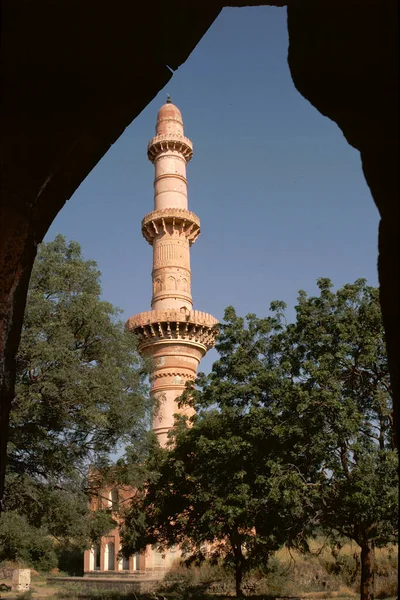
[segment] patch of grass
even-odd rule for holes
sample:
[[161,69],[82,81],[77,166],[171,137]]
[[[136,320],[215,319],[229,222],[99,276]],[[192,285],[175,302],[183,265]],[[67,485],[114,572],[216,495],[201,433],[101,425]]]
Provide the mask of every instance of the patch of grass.
[[133,594],[129,595],[123,594],[119,591],[115,590],[69,590],[68,589],[59,591],[56,597],[58,599],[68,599],[73,600],[77,599],[98,600],[118,600],[122,598],[130,598],[134,599],[135,597]]
[[32,600],[33,589],[28,591],[24,592],[17,595],[17,599],[20,600]]
[[[361,569],[360,560],[360,550],[357,545],[349,543],[344,544],[340,551],[334,551],[321,540],[312,542],[311,553],[302,554],[283,548],[279,551],[262,567],[253,571],[245,576],[242,590],[251,598],[303,597],[316,599],[331,597],[352,599],[359,596],[360,576]],[[193,598],[200,599],[222,594],[233,595],[234,591],[233,575],[222,567],[205,563],[200,567],[189,568],[179,567],[169,574],[160,585],[159,592],[177,599]],[[393,546],[376,550],[375,583],[375,595],[379,600],[397,596],[397,548]]]
[[96,600],[170,600],[160,593],[154,592],[150,594],[122,593],[120,591],[108,590],[90,590],[82,591],[62,590],[53,598],[48,599],[51,600]]
[[[339,550],[332,551],[322,538],[312,543],[310,553],[303,554],[283,548],[278,552],[264,565],[246,575],[243,584],[243,590],[248,600],[274,600],[279,597],[287,600],[302,597],[308,600],[324,600],[331,598],[354,600],[359,596],[360,574],[360,550],[355,544],[347,543]],[[93,589],[79,583],[63,585],[58,588],[52,583],[47,585],[41,574],[35,577],[35,588],[33,595],[25,598],[54,600],[226,600],[234,595],[234,580],[233,573],[222,566],[205,563],[201,566],[188,568],[178,565],[160,582],[156,591],[151,593],[125,593],[114,589]],[[379,600],[395,600],[397,593],[397,546],[376,550],[375,597]]]

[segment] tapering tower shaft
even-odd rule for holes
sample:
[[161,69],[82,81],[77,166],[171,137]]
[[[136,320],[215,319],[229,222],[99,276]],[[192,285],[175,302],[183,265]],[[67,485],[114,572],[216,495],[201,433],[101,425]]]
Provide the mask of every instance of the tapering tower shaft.
[[168,103],[159,111],[156,128],[156,135],[148,144],[148,156],[155,166],[154,193],[154,211],[145,217],[143,224],[145,235],[153,247],[153,268],[152,272],[153,290],[151,306],[154,310],[172,308],[191,310],[193,304],[191,292],[190,246],[198,235],[200,223],[197,217],[188,211],[186,166],[193,154],[191,141],[184,136],[183,124],[180,112],[174,105]]
[[173,207],[188,210],[186,166],[192,156],[192,144],[184,135],[183,123],[180,114],[171,103],[167,102],[166,108],[158,114],[156,126],[156,136],[149,142],[148,151],[149,159],[153,162],[155,169],[154,192],[154,210],[160,210]]
[[166,444],[168,431],[173,427],[174,420],[173,415],[179,411],[176,400],[182,393],[188,380],[195,379],[200,360],[215,341],[217,320],[209,314],[192,310],[190,255],[190,247],[200,234],[200,222],[197,216],[188,210],[186,167],[193,154],[192,142],[184,136],[183,121],[179,109],[168,100],[158,113],[155,136],[148,144],[148,156],[155,168],[154,191],[154,210],[143,218],[142,233],[153,249],[153,261],[152,278],[153,288],[151,306],[153,310],[133,316],[127,324],[140,338],[140,351],[153,359],[153,371],[151,377],[151,392],[160,402],[160,407],[153,419],[153,427],[162,445]]

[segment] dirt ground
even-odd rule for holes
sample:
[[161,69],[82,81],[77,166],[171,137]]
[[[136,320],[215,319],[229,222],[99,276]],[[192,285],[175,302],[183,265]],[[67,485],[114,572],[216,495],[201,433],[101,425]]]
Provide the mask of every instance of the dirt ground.
[[[46,578],[39,578],[33,577],[31,583],[32,599],[47,598],[55,597],[61,588],[47,585]],[[9,591],[5,592],[1,591],[0,594],[0,599],[19,600],[23,598],[23,594]],[[12,583],[11,579],[1,579],[0,584],[5,584],[11,588]]]

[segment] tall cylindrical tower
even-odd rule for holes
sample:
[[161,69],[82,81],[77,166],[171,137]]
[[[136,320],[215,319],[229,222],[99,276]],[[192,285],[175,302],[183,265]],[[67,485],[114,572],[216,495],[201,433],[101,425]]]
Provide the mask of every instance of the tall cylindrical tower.
[[148,143],[148,156],[155,168],[154,191],[154,210],[142,219],[142,234],[153,248],[152,291],[151,310],[131,317],[127,326],[140,337],[139,349],[143,355],[153,358],[153,370],[151,376],[151,393],[158,400],[159,408],[154,414],[152,426],[159,438],[160,444],[166,446],[168,432],[174,425],[173,414],[180,412],[176,400],[182,393],[188,380],[194,380],[200,360],[215,343],[217,320],[209,314],[192,309],[190,255],[190,247],[200,234],[200,222],[198,217],[188,210],[186,166],[193,154],[192,142],[185,137],[181,112],[168,98],[166,104],[162,106],[157,115],[156,136]]

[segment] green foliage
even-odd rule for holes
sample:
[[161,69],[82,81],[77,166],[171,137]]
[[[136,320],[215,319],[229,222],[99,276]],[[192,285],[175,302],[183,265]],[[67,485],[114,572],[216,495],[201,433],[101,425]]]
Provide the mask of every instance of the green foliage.
[[[251,313],[244,319],[227,307],[216,346],[219,356],[208,377],[200,373],[195,386],[190,385],[180,401],[196,407],[196,417],[177,419],[168,450],[156,449],[148,463],[153,474],[127,517],[123,534],[126,551],[136,551],[152,543],[162,549],[181,544],[188,562],[223,558],[226,565],[234,564],[238,594],[243,574],[255,564],[266,563],[268,556],[282,544],[307,550],[307,538],[322,528],[337,542],[343,535],[352,539],[365,549],[393,542],[397,526],[397,458],[392,445],[391,393],[378,295],[378,291],[361,279],[333,293],[329,279],[319,279],[319,297],[309,297],[300,291],[295,323],[287,325],[284,315],[284,302],[271,303],[271,317],[259,319]],[[363,583],[374,574],[363,553]]]
[[27,475],[8,472],[7,477],[7,509],[16,510],[21,514],[25,515],[31,525],[38,528],[44,528],[57,540],[69,540],[74,539],[76,544],[83,547],[88,543],[88,497],[86,492],[87,484],[78,474],[73,478],[51,477],[47,480],[40,479]]
[[314,504],[321,524],[334,541],[345,535],[361,546],[361,598],[372,598],[374,583],[374,548],[394,542],[397,534],[398,494],[398,457],[393,444],[392,398],[378,294],[378,290],[370,287],[361,279],[340,289],[336,293],[332,292],[332,283],[327,279],[319,279],[320,296],[308,298],[304,292],[300,291],[296,323],[287,327],[284,337],[284,374],[297,390],[301,400],[297,412],[300,417],[307,406],[311,407],[319,430],[313,438],[314,443],[321,446],[324,455],[317,480],[320,491]]
[[9,457],[10,470],[48,478],[51,473],[66,475],[91,459],[107,456],[123,441],[127,441],[144,427],[146,409],[143,365],[137,352],[136,340],[118,320],[119,310],[100,298],[100,274],[94,261],[84,261],[78,244],[74,241],[67,245],[63,236],[58,236],[52,243],[41,244],[31,277],[20,346],[17,359],[17,385],[12,414]]
[[221,559],[235,571],[237,593],[240,594],[243,574],[268,556],[285,542],[297,545],[304,541],[311,519],[308,511],[311,492],[305,478],[314,467],[313,461],[306,461],[304,451],[300,458],[304,473],[298,467],[299,458],[293,450],[294,438],[291,429],[283,429],[278,400],[281,387],[277,370],[272,371],[277,352],[276,337],[281,328],[280,315],[267,319],[259,319],[250,314],[246,321],[236,316],[233,308],[228,308],[217,345],[220,356],[209,377],[199,376],[197,389],[188,389],[183,400],[196,403],[197,415],[190,424],[185,418],[178,419],[169,450],[155,449],[148,468],[154,474],[127,517],[123,534],[126,552],[137,551],[149,543],[157,546],[162,550],[178,543],[186,555],[186,564],[198,563],[207,558],[215,562]]
[[380,547],[396,540],[398,506],[397,483],[397,455],[394,450],[392,438],[392,399],[378,295],[378,290],[367,286],[365,280],[346,285],[335,294],[331,291],[332,283],[325,278],[318,281],[321,296],[309,299],[304,293],[300,293],[296,324],[287,327],[287,344],[286,351],[291,370],[290,376],[296,378],[297,386],[308,403],[312,403],[315,416],[318,420],[325,456],[321,472],[321,522],[329,532],[352,538],[361,546],[368,542]]
[[83,576],[84,557],[84,553],[83,549],[75,545],[63,543],[63,544],[55,548],[56,551],[59,570],[71,576]]
[[18,600],[31,600],[33,596],[33,594],[32,590],[28,590],[28,591],[22,593],[17,596]]
[[15,510],[10,512],[4,513],[0,516],[0,560],[11,560],[22,563],[35,568],[41,571],[48,571],[57,565],[57,558],[51,541],[48,536],[46,531],[35,528],[30,525],[25,517],[19,514]]
[[99,543],[102,537],[117,525],[116,521],[114,521],[111,515],[110,510],[98,510],[90,514],[89,523],[89,537],[90,541],[94,544]]
[[80,247],[76,242],[67,243],[64,237],[59,235],[53,242],[40,244],[29,287],[20,347],[17,358],[17,386],[11,414],[7,480],[6,509],[23,515],[33,527],[47,532],[56,540],[84,549],[93,537],[93,520],[88,518],[88,477],[89,465],[101,468],[109,464],[111,455],[123,444],[140,442],[146,434],[149,414],[149,404],[146,381],[147,366],[137,353],[137,342],[119,320],[120,311],[101,298],[100,274],[95,262],[83,260]]

